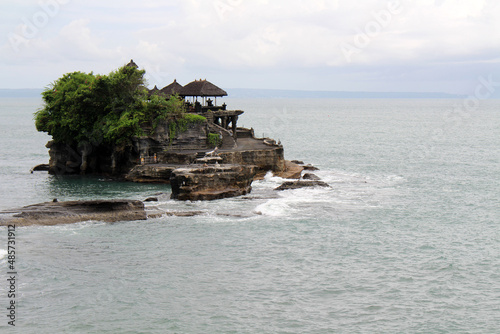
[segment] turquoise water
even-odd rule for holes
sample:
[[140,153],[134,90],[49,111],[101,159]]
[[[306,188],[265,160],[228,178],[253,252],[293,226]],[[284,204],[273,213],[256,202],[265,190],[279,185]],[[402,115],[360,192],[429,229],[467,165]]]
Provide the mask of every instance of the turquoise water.
[[[29,173],[31,166],[47,162],[46,135],[35,131],[31,114],[40,104],[39,99],[4,99],[0,99],[0,155],[0,182],[3,192],[1,210],[44,201],[101,198],[144,198],[159,193],[160,202],[152,204],[168,211],[200,211],[204,214],[193,217],[164,217],[147,221],[114,223],[90,222],[63,226],[18,228],[16,237],[18,282],[16,329],[8,328],[5,314],[0,321],[0,332],[37,333],[498,333],[500,320],[500,176],[500,100],[482,101],[479,107],[464,114],[449,114],[460,100],[435,100],[225,99],[229,106],[247,111],[240,118],[240,125],[253,126],[257,135],[268,135],[284,143],[286,158],[303,160],[321,168],[316,174],[331,185],[331,189],[303,189],[277,193],[272,190],[284,180],[268,175],[265,180],[254,182],[250,196],[210,202],[171,202],[169,186],[113,182],[105,178],[57,177],[40,172]],[[7,307],[7,229],[0,228],[1,308]]]

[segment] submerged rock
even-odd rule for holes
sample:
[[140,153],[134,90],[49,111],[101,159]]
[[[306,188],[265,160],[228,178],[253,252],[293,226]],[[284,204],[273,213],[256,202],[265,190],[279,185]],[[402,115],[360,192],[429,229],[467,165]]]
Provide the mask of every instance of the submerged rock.
[[302,180],[298,181],[289,181],[285,182],[280,186],[274,189],[275,190],[279,191],[286,190],[297,189],[307,187],[330,187],[328,184],[322,181],[305,181]]
[[320,169],[310,164],[307,165],[305,165],[303,166],[304,170],[314,171],[318,171]]
[[303,180],[308,180],[319,181],[322,179],[317,176],[317,175],[310,173],[305,173],[302,177]]
[[14,224],[18,226],[39,225],[55,225],[73,223],[91,220],[109,222],[140,220],[146,220],[147,216],[143,202],[136,200],[124,200],[97,200],[83,201],[49,202],[31,205],[17,209],[0,212],[0,226],[4,226],[10,224]]
[[213,200],[244,195],[251,192],[251,185],[256,172],[255,166],[243,165],[212,165],[208,166],[198,165],[193,165],[192,167],[180,168],[173,171],[170,180],[172,191],[172,198],[180,200]]
[[50,167],[49,164],[41,164],[34,166],[30,171],[32,174],[35,171],[49,171]]

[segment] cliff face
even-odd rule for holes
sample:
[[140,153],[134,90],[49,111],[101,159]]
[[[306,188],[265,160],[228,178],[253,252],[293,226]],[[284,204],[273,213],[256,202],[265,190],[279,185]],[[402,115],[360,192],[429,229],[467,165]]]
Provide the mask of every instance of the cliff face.
[[89,144],[74,146],[66,144],[49,141],[46,146],[49,150],[49,173],[54,175],[73,174],[101,174],[116,175],[128,172],[137,162],[139,155],[132,147],[125,147],[119,148],[111,146],[99,145],[94,146]]
[[152,129],[145,129],[145,132],[149,135],[134,139],[134,142],[137,150],[144,156],[151,156],[167,150],[179,150],[202,149],[208,149],[207,140],[207,122],[193,123],[187,125],[185,131],[176,131],[175,133],[171,133],[168,123],[163,121],[158,124],[153,133],[150,133]]
[[72,146],[51,141],[46,145],[49,149],[50,160],[49,174],[98,174],[124,176],[129,180],[139,182],[169,182],[171,167],[166,171],[161,168],[156,168],[159,164],[180,166],[195,163],[196,159],[214,148],[209,142],[209,137],[215,137],[219,139],[219,156],[222,164],[254,165],[259,177],[269,171],[280,173],[286,170],[283,146],[271,143],[264,139],[257,139],[253,137],[253,133],[239,129],[237,140],[234,133],[220,126],[205,121],[187,124],[181,131],[174,128],[166,122],[160,122],[155,130],[144,128],[145,136],[132,138],[132,143],[125,146],[113,146],[100,143],[96,144],[84,143]]
[[[190,158],[178,152],[189,150],[196,150],[207,151],[211,149],[207,140],[207,122],[200,122],[188,124],[185,130],[171,134],[167,121],[158,125],[153,133],[146,136],[132,138],[132,144],[124,146],[107,145],[103,143],[81,143],[72,146],[67,144],[50,141],[46,146],[49,150],[49,173],[57,175],[66,174],[92,174],[125,175],[135,166],[141,163],[141,158],[149,159],[148,163],[156,155],[158,161],[170,161],[181,164],[189,163]],[[144,129],[148,134],[152,129]],[[192,154],[193,158],[197,154]]]

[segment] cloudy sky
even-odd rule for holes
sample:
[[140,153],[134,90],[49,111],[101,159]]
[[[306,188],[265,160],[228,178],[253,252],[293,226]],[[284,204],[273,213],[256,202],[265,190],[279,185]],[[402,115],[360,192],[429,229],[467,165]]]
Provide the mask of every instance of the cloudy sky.
[[133,59],[147,74],[149,85],[162,87],[176,79],[181,85],[203,77],[224,88],[258,88],[347,91],[389,91],[442,92],[468,94],[474,91],[480,77],[491,77],[500,83],[500,2],[496,0],[143,0],[30,0],[16,1],[0,0],[0,88],[43,88],[67,72],[80,71],[106,74]]

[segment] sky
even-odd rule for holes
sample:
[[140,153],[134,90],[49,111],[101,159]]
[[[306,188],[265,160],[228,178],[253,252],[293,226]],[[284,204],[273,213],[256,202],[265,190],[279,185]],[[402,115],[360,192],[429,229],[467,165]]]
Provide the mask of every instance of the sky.
[[0,88],[44,88],[66,73],[76,71],[106,74],[133,60],[145,71],[149,87],[156,85],[161,88],[176,79],[182,85],[197,79],[206,79],[223,88],[249,88],[338,91],[407,92],[440,92],[471,95],[484,80],[489,81],[489,90],[500,89],[500,1],[494,0],[143,0],[30,0],[16,1],[0,0]]

